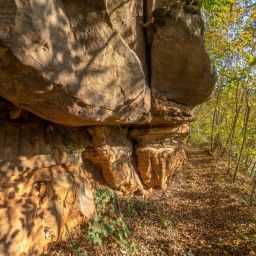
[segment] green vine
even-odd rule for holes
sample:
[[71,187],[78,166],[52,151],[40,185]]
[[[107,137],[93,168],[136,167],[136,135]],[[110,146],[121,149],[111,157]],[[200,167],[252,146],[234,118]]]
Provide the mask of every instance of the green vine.
[[98,245],[103,245],[104,239],[108,238],[112,238],[124,249],[132,253],[137,254],[137,249],[134,243],[130,243],[128,240],[130,232],[123,218],[123,217],[118,208],[118,203],[117,199],[112,190],[107,188],[103,188],[97,190],[94,196],[94,199],[97,211],[97,215],[90,221],[88,229],[88,238],[93,244]]

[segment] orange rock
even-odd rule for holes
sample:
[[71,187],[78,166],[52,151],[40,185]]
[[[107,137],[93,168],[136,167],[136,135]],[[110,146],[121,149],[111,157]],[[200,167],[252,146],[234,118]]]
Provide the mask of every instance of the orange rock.
[[31,172],[25,180],[14,183],[6,184],[7,188],[1,193],[0,210],[0,235],[1,239],[0,248],[0,255],[10,255],[15,256],[24,255],[40,255],[47,247],[49,243],[63,239],[68,233],[73,228],[83,221],[87,220],[93,216],[95,209],[93,201],[93,194],[89,182],[85,179],[81,169],[77,166],[69,167],[56,166],[49,168],[44,168],[40,170]]
[[85,160],[89,160],[101,168],[103,177],[107,183],[111,188],[120,190],[126,192],[130,192],[143,189],[143,186],[140,180],[140,178],[136,170],[135,161],[133,157],[133,150],[132,143],[126,137],[127,133],[127,129],[118,128],[102,127],[96,127],[94,128],[90,128],[89,131],[92,137],[93,147],[89,148],[83,152],[83,156]]
[[174,172],[182,168],[185,158],[185,154],[184,150],[180,147],[168,145],[163,145],[154,145],[140,146],[136,148],[136,153],[137,157],[138,165],[137,167],[141,175],[144,184],[149,188],[163,188],[167,186],[167,182],[171,177]]

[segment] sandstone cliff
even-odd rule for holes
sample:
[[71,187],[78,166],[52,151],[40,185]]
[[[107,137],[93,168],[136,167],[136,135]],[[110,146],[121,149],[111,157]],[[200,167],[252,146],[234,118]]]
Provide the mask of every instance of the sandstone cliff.
[[216,81],[203,43],[203,24],[199,8],[188,8],[187,1],[163,0],[75,0],[52,0],[48,1],[30,0],[0,0],[0,193],[0,255],[40,255],[47,245],[66,236],[70,229],[94,215],[93,191],[100,183],[125,193],[165,187],[174,172],[181,168],[185,155],[182,145],[190,131],[189,124],[193,119],[193,112],[196,106],[209,98]]

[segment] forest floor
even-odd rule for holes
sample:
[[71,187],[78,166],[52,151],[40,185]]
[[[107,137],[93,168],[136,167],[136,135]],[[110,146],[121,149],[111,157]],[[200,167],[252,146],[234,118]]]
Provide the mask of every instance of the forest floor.
[[[165,191],[154,191],[143,196],[136,196],[125,200],[125,204],[123,204],[122,213],[131,230],[129,241],[136,246],[139,255],[145,256],[176,255],[188,256],[199,255],[256,255],[256,210],[250,206],[248,190],[245,184],[249,184],[241,174],[237,183],[233,184],[231,177],[227,174],[225,162],[213,157],[203,149],[193,148],[187,148],[187,160],[183,171],[176,173]],[[72,249],[71,240],[59,243],[44,255],[51,256],[71,255],[77,256],[130,255],[131,253],[124,251],[113,240],[109,239],[101,246],[94,246],[87,240],[86,226],[80,228],[79,236],[73,237],[79,244],[79,250]]]

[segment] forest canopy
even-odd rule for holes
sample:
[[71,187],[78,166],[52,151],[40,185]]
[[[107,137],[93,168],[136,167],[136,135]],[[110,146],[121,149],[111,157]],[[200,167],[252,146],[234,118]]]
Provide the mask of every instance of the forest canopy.
[[215,90],[211,100],[201,106],[198,110],[197,120],[193,126],[193,133],[192,140],[197,143],[209,146],[211,152],[218,152],[220,156],[228,158],[228,172],[233,165],[234,172],[232,173],[234,182],[235,181],[239,170],[243,170],[248,174],[254,176],[256,164],[256,128],[255,124],[256,116],[256,85],[255,81],[256,61],[256,53],[255,49],[256,37],[256,2],[253,0],[204,0],[202,3],[202,11],[205,22],[205,43],[212,60],[214,68],[218,78]]

